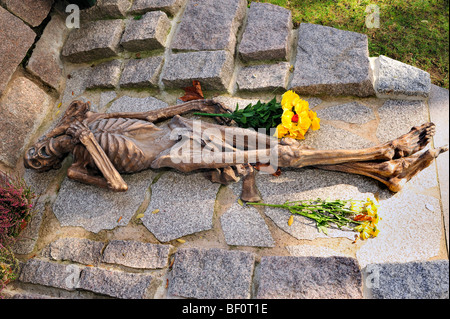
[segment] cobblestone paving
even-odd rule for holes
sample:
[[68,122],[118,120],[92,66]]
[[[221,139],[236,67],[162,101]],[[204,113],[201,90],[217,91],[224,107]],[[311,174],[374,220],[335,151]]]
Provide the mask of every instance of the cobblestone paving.
[[[93,110],[104,112],[140,112],[174,105],[183,93],[181,89],[199,80],[207,98],[214,98],[232,109],[260,100],[267,101],[293,88],[306,99],[322,120],[320,130],[308,133],[302,144],[321,149],[359,149],[390,140],[429,120],[438,125],[433,147],[448,144],[448,90],[431,85],[429,74],[384,56],[369,58],[366,35],[305,23],[293,28],[291,11],[271,4],[253,3],[248,8],[245,0],[216,1],[210,0],[102,0],[94,7],[82,11],[80,29],[68,30],[63,22],[67,14],[55,4],[49,15],[47,3],[33,12],[11,4],[18,1],[0,0],[7,3],[0,11],[0,52],[3,57],[0,72],[0,168],[17,169],[41,196],[39,211],[14,248],[22,263],[20,278],[8,286],[4,293],[8,298],[219,298],[448,298],[448,153],[413,178],[400,193],[393,194],[374,180],[359,176],[308,168],[282,171],[281,176],[257,174],[257,187],[264,201],[272,203],[313,198],[360,199],[377,197],[380,201],[380,235],[376,238],[353,243],[355,232],[332,230],[325,236],[309,220],[297,215],[292,225],[288,226],[289,214],[281,210],[249,207],[238,203],[241,182],[226,186],[210,183],[200,171],[189,174],[163,170],[123,176],[129,187],[128,192],[118,194],[66,179],[66,172],[71,160],[67,159],[59,170],[40,174],[23,169],[21,159],[25,147],[52,127],[73,99],[91,101]],[[40,25],[48,13],[50,18],[26,65],[17,67],[36,37],[29,26]],[[24,40],[14,44],[11,37],[19,37]]]

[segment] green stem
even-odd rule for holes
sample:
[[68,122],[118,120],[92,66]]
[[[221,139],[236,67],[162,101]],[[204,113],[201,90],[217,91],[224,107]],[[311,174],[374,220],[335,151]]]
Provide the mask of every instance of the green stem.
[[233,114],[225,113],[218,114],[210,113],[198,113],[196,112],[192,114],[197,115],[206,116],[217,117],[221,117],[232,118]]

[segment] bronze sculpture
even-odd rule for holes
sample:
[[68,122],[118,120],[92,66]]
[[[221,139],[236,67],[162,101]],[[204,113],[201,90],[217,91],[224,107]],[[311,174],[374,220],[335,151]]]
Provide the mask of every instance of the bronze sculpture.
[[[239,128],[233,133],[237,135],[231,143],[224,143],[227,126],[224,118],[215,118],[222,126],[201,121],[201,131],[215,128],[219,136],[207,136],[206,140],[193,135],[193,121],[180,116],[195,111],[206,113],[222,113],[229,112],[224,106],[212,100],[195,100],[158,110],[139,113],[95,113],[90,111],[89,103],[74,100],[54,129],[39,139],[37,143],[24,154],[24,166],[41,172],[60,167],[62,161],[69,153],[73,153],[73,162],[67,173],[69,178],[115,191],[126,191],[128,187],[121,177],[120,173],[134,173],[150,168],[154,169],[170,167],[186,173],[195,170],[208,170],[211,181],[226,184],[237,180],[239,176],[243,176],[243,188],[241,199],[247,201],[260,201],[255,185],[255,177],[252,164],[265,160],[270,156],[276,156],[279,167],[299,167],[312,166],[323,169],[363,175],[376,179],[387,186],[392,192],[398,192],[407,181],[429,165],[441,153],[447,151],[447,147],[427,150],[421,154],[417,153],[429,143],[435,132],[435,124],[428,123],[412,128],[410,132],[392,141],[369,148],[358,150],[317,150],[301,146],[296,140],[285,138],[277,142],[276,149],[271,149],[270,138],[266,135]],[[209,144],[214,146],[219,158],[231,155],[231,160],[224,161],[191,160],[197,155],[192,152],[184,155],[184,161],[174,152],[170,152],[175,148],[182,148],[188,144],[192,147],[194,143],[202,150]],[[240,146],[235,143],[236,139],[251,134],[266,142],[266,147],[256,149],[245,142]],[[172,121],[158,127],[154,124],[168,119]]]

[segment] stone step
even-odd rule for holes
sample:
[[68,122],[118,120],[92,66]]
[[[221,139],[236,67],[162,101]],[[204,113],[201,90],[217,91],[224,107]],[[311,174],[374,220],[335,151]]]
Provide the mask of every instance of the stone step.
[[114,20],[102,20],[83,23],[79,29],[75,29],[71,31],[62,50],[62,55],[66,61],[74,63],[80,63],[117,56],[119,51],[119,44],[124,28],[124,22],[120,19],[116,19]]
[[391,58],[382,55],[374,61],[375,68],[374,71],[375,81],[374,86],[376,91],[377,97],[382,98],[417,100],[424,100],[428,98],[431,90],[431,81],[429,73]]
[[280,92],[286,89],[287,84],[290,73],[289,74],[290,64],[286,62],[280,62],[282,63],[250,66],[242,68],[239,73],[237,79],[237,86],[240,91],[249,91],[253,92],[262,91],[273,91],[280,88]]
[[171,54],[168,58],[162,72],[162,81],[166,88],[171,89],[179,89],[185,87],[191,86],[193,80],[201,81],[201,85],[204,90],[210,90],[227,91],[230,85],[231,78],[234,70],[234,62],[233,55],[227,51],[205,51]]
[[86,87],[88,89],[95,89],[99,88],[106,89],[113,89],[118,85],[120,77],[121,72],[122,60],[111,60],[113,61],[104,62],[95,66],[91,68],[90,74],[87,80]]
[[126,62],[119,83],[120,87],[127,88],[154,87],[158,85],[159,75],[163,65],[164,59],[162,56],[157,56],[153,57],[139,59],[131,59]]
[[152,12],[148,12],[139,19],[132,18],[128,19],[126,27],[120,43],[125,50],[133,52],[140,51],[148,51],[162,49],[166,47],[166,41],[171,25],[170,21],[165,13],[161,11],[156,11]]
[[372,80],[372,74],[368,54],[368,40],[366,35],[349,31],[345,31],[325,26],[302,23],[299,28],[296,60],[294,74],[290,86],[294,90],[300,94],[311,95],[327,95],[331,96],[344,95],[350,95],[364,97],[375,95]]
[[363,297],[362,292],[362,276],[357,262],[354,258],[344,257],[305,257],[283,256],[268,256],[261,258],[261,263],[259,266],[258,288],[256,298],[262,299],[360,299]]
[[254,253],[239,251],[232,251],[220,249],[206,249],[189,248],[185,249],[179,249],[175,255],[175,259],[169,279],[168,293],[171,295],[189,298],[204,299],[249,299],[255,259]]
[[0,1],[8,10],[21,19],[27,23],[32,27],[36,27],[40,25],[49,13],[55,0],[42,0],[38,1],[32,0],[0,0]]
[[175,16],[185,4],[187,0],[135,0],[129,12],[134,15],[146,13],[148,11],[161,10],[172,16]]
[[402,263],[380,263],[370,264],[364,269],[365,281],[368,292],[368,298],[377,299],[449,299],[449,260],[435,260],[429,261]]
[[177,30],[171,47],[174,50],[199,51],[212,50],[227,50],[234,53],[236,42],[236,35],[245,15],[247,2],[244,0],[230,0],[226,1],[204,0],[189,0]]
[[290,10],[268,3],[264,3],[252,2],[249,9],[248,14],[247,24],[238,50],[240,58],[245,62],[267,60],[281,60],[286,61],[290,58],[291,46],[292,14]]

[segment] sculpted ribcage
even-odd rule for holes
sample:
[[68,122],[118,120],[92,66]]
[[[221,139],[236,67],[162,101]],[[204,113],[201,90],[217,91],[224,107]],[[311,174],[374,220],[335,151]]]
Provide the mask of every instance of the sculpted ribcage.
[[110,119],[104,119],[94,122],[90,125],[90,129],[98,142],[118,171],[130,173],[138,170],[143,167],[143,163],[145,160],[144,152],[138,147],[137,143],[140,136],[145,135],[146,131],[154,131],[154,125],[148,122],[134,119],[114,118]]

